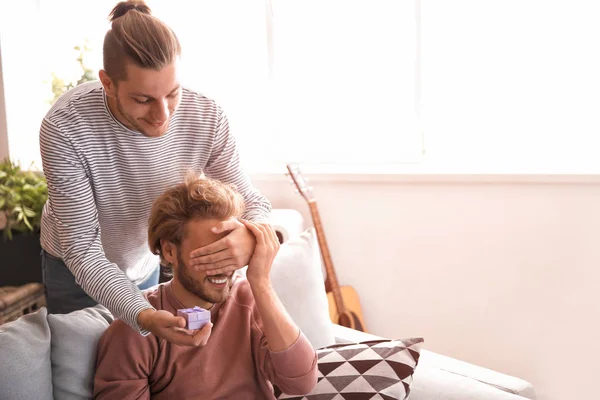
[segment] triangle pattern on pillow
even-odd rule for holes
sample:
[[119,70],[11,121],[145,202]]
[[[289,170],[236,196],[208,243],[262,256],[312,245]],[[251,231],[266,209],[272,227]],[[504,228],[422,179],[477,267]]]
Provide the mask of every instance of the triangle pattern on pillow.
[[321,357],[319,357],[319,363],[340,362],[345,362],[346,358],[337,352],[331,352]]
[[319,364],[319,371],[325,376],[329,375],[331,373],[339,367],[344,364],[346,363],[344,362],[330,362],[332,363],[327,363]]
[[348,375],[344,376],[334,377],[329,377],[327,378],[328,380],[335,389],[339,392],[343,391],[346,387],[352,383],[360,377],[360,375]]
[[367,351],[370,349],[360,348],[349,348],[351,349],[343,350],[339,350],[338,353],[347,360],[349,360],[355,357],[359,354],[363,352]]
[[410,339],[406,341],[396,340],[376,341],[343,345],[336,345],[317,350],[319,375],[316,387],[308,394],[304,396],[289,396],[276,391],[276,398],[281,399],[322,400],[371,400],[375,399],[388,400],[405,400],[410,392],[414,371],[417,366],[422,339]]
[[354,361],[354,360],[350,362],[355,369],[361,374],[363,374],[367,371],[371,370],[373,366],[378,365],[376,364],[380,364],[383,362],[380,360],[374,360],[370,359],[372,360],[358,360]]
[[[354,361],[355,360],[380,360],[384,357],[374,351],[376,349],[372,349],[368,348],[366,349],[360,349],[360,352],[358,349],[352,357],[345,359]],[[342,356],[346,357],[346,354]]]

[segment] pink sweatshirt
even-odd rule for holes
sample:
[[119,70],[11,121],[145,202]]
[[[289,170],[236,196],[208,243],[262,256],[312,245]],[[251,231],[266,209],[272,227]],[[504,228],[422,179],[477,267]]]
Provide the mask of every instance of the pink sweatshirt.
[[[285,393],[302,395],[310,392],[317,383],[317,354],[303,333],[288,349],[278,352],[270,351],[262,328],[262,324],[249,283],[245,278],[238,278],[233,285],[230,297],[225,302],[217,304],[211,309],[212,332],[206,346],[199,348],[175,345],[151,335],[144,337],[120,320],[114,321],[99,341],[94,384],[94,399],[101,399],[259,399],[274,399],[272,383],[276,385]],[[148,296],[149,302],[157,309],[167,310],[175,314],[177,309],[186,308],[175,299],[170,282],[159,286],[157,290]]]

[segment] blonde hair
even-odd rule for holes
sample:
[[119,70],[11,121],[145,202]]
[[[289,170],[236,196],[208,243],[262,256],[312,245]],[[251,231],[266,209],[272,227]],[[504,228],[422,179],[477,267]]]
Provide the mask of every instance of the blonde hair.
[[166,191],[154,201],[149,218],[148,231],[148,241],[150,249],[154,254],[160,255],[161,261],[165,264],[162,253],[161,240],[165,240],[179,245],[184,238],[186,222],[196,219],[207,219],[211,218],[223,220],[232,217],[240,217],[245,207],[243,197],[236,191],[235,186],[201,176],[193,175],[188,175],[184,182],[172,187]]
[[160,20],[152,16],[150,8],[142,0],[129,0],[117,4],[110,13],[111,29],[105,34],[103,49],[103,61],[104,69],[109,77],[116,82],[127,79],[125,66],[127,61],[131,62],[140,67],[159,70],[173,63],[181,53],[181,47],[178,39],[173,30]]

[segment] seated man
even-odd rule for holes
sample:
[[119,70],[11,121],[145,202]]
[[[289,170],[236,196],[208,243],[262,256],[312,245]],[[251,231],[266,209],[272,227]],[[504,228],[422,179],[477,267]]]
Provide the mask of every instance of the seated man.
[[[149,302],[158,310],[177,315],[177,310],[196,306],[210,310],[211,322],[198,331],[187,331],[198,338],[199,347],[178,346],[153,335],[143,336],[120,320],[114,321],[99,341],[94,384],[94,398],[102,399],[274,399],[273,384],[278,386],[284,393],[301,395],[310,392],[317,383],[317,355],[307,339],[290,318],[270,284],[270,268],[279,248],[279,242],[271,226],[241,221],[255,236],[256,242],[254,253],[248,265],[247,279],[233,273],[208,276],[205,271],[192,268],[189,264],[190,251],[223,238],[228,232],[214,233],[211,228],[225,220],[235,220],[243,211],[243,198],[230,187],[215,180],[190,178],[186,182],[173,187],[160,196],[153,205],[149,221],[148,233],[151,250],[160,255],[162,264],[172,266],[173,278],[148,294]],[[185,325],[185,319],[181,318],[181,330]]]

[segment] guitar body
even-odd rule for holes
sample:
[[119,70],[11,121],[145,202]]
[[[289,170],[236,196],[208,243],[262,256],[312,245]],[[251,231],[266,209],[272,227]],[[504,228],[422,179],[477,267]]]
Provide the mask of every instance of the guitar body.
[[338,312],[335,301],[334,296],[332,292],[327,293],[327,296],[329,304],[329,311],[330,317],[333,323],[357,330],[367,333],[360,304],[359,296],[353,287],[349,286],[340,286],[339,289],[346,311],[342,316]]

